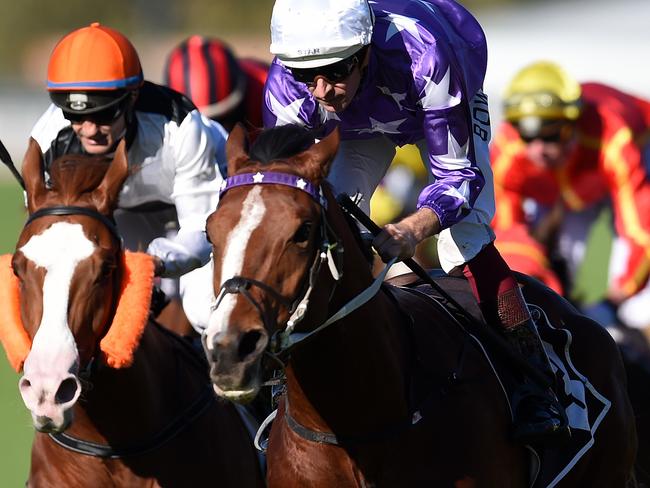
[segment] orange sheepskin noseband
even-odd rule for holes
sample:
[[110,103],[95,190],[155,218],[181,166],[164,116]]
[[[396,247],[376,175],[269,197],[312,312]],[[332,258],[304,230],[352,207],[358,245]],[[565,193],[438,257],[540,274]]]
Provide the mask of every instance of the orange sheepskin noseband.
[[[104,362],[109,366],[115,368],[129,367],[133,362],[134,354],[148,320],[154,277],[154,263],[152,257],[144,253],[137,253],[125,251],[121,289],[113,321],[104,337],[100,342],[100,349]],[[0,310],[5,311],[0,318],[0,338],[12,367],[19,372],[31,348],[31,340],[24,328],[21,317],[19,283],[11,267],[12,255],[1,255],[0,260]]]

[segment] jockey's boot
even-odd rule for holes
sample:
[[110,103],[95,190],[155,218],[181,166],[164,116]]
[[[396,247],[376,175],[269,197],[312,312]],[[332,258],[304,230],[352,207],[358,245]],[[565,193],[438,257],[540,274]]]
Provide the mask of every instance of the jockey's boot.
[[[565,411],[561,405],[553,389],[544,387],[526,377],[517,388],[511,399],[514,419],[512,434],[512,439],[523,444],[540,445],[548,445],[559,444],[568,440],[571,435]],[[528,319],[522,323],[505,331],[505,336],[510,345],[522,355],[536,369],[551,380],[552,385],[556,383],[554,374],[532,318]]]

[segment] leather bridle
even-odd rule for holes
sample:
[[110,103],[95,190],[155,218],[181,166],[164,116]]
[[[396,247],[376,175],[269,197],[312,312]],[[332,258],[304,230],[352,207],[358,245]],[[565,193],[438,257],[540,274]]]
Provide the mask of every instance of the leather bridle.
[[[49,437],[60,446],[75,453],[106,459],[115,459],[140,455],[153,451],[163,446],[183,431],[209,408],[216,401],[212,388],[208,385],[202,389],[192,403],[171,420],[165,427],[146,440],[130,446],[114,446],[88,441],[71,436],[64,432],[56,433],[50,433]],[[53,206],[40,209],[30,215],[25,223],[25,227],[37,219],[49,216],[59,216],[82,215],[95,219],[103,224],[123,249],[123,241],[114,220],[91,208],[75,206]],[[97,368],[94,355],[85,367],[77,374],[85,390],[93,389],[90,377]]]

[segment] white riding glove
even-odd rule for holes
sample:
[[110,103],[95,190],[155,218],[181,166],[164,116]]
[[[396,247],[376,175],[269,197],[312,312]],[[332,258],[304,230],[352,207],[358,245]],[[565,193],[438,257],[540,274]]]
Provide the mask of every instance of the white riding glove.
[[147,253],[162,260],[164,264],[164,269],[161,274],[161,277],[168,278],[178,277],[203,265],[209,261],[211,248],[203,231],[184,232],[182,231],[172,238],[160,237],[153,240],[148,246]]

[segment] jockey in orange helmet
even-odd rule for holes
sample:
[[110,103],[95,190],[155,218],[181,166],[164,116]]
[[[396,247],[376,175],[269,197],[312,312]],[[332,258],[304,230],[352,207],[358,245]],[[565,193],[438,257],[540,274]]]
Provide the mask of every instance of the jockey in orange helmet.
[[165,68],[164,79],[167,86],[186,95],[197,105],[204,115],[216,120],[229,131],[238,121],[254,127],[262,127],[262,91],[270,65],[261,61],[252,59],[237,59],[230,48],[223,42],[217,39],[194,35],[183,41],[169,53]]
[[[126,139],[129,165],[133,168],[121,191],[115,218],[127,248],[136,250],[145,249],[157,259],[157,274],[165,278],[177,278],[184,274],[180,284],[184,300],[199,300],[211,286],[210,280],[194,285],[188,273],[208,262],[211,250],[204,233],[206,217],[215,209],[219,185],[222,179],[216,163],[225,160],[225,132],[219,124],[204,117],[186,97],[165,87],[145,81],[137,52],[128,39],[116,30],[94,23],[89,26],[75,30],[62,38],[52,52],[48,67],[47,88],[53,103],[34,126],[32,134],[44,154],[46,174],[52,161],[61,155],[72,153],[110,155],[122,138]],[[194,325],[201,320],[198,314],[204,304],[206,316],[209,311],[209,298],[203,303],[185,303],[185,311]],[[166,281],[166,292],[176,293],[177,281]],[[195,286],[200,292],[190,293],[189,289]]]

